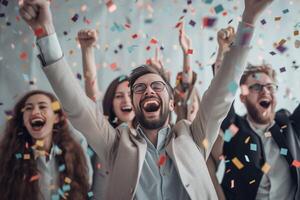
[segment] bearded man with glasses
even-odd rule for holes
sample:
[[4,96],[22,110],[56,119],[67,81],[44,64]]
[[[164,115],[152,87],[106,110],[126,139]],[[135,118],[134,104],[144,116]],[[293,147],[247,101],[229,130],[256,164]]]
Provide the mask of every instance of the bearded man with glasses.
[[299,199],[300,177],[299,163],[300,157],[300,106],[297,107],[293,113],[289,115],[283,110],[275,113],[276,101],[276,92],[278,88],[277,84],[275,71],[270,67],[266,65],[260,66],[248,66],[245,71],[240,81],[241,91],[240,98],[247,110],[247,114],[242,117],[235,113],[233,106],[221,126],[224,133],[224,140],[223,153],[226,167],[222,185],[225,195],[227,199],[268,200],[268,199],[277,200],[287,199],[288,200]]

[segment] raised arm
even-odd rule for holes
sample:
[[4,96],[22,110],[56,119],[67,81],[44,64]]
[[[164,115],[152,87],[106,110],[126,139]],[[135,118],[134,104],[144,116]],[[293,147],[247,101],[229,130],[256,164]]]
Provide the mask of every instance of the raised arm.
[[232,43],[235,37],[235,31],[233,27],[230,26],[225,29],[222,29],[218,31],[217,35],[218,47],[218,51],[216,60],[213,66],[213,74],[215,75],[222,63],[224,56],[224,54],[230,50],[230,46]]
[[187,79],[184,81],[188,83],[188,84],[192,84],[193,78],[193,74],[192,70],[190,66],[190,56],[189,56],[192,52],[191,44],[191,40],[189,38],[186,34],[184,28],[184,23],[182,23],[179,28],[179,43],[181,47],[183,54],[183,66],[182,71],[183,79]]
[[116,132],[109,124],[107,120],[103,117],[102,113],[98,112],[96,104],[87,97],[82,89],[64,58],[55,32],[50,9],[50,1],[40,0],[24,0],[20,7],[20,14],[33,31],[38,29],[40,34],[37,35],[37,43],[40,53],[39,57],[43,65],[43,69],[53,89],[60,100],[69,119],[75,128],[84,134],[88,142],[100,158],[104,160],[108,158],[110,148],[113,144],[116,138]]
[[81,48],[82,58],[83,69],[85,80],[85,90],[86,94],[91,100],[95,101],[100,98],[100,93],[98,85],[97,74],[97,70],[95,61],[94,48],[96,44],[98,37],[97,31],[94,29],[87,29],[85,30],[80,30],[77,35],[77,38]]
[[238,83],[241,77],[246,64],[246,60],[249,49],[249,44],[253,34],[253,26],[258,16],[273,0],[245,0],[245,9],[243,14],[242,21],[239,25],[237,32],[237,35],[229,51],[225,54],[224,59],[218,72],[212,81],[208,89],[204,94],[200,104],[200,108],[195,119],[192,124],[191,127],[192,134],[196,143],[202,148],[205,158],[207,159],[211,151],[211,149],[217,137],[222,121],[226,116],[234,99],[238,87]]

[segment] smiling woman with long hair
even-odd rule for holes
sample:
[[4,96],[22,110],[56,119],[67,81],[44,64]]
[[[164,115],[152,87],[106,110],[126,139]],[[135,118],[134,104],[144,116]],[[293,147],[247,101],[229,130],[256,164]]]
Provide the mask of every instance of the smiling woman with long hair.
[[30,200],[49,199],[75,199],[77,200],[86,199],[89,190],[88,177],[88,170],[83,151],[80,145],[74,140],[70,134],[65,116],[55,96],[45,91],[36,90],[28,93],[19,100],[14,108],[12,118],[7,121],[5,130],[0,141],[0,194],[2,200],[22,200],[26,199]]

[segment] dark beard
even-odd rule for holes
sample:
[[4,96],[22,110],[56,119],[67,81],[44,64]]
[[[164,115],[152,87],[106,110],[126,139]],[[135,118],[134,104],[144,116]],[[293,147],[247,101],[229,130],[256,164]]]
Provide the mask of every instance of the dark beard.
[[[247,109],[247,111],[250,116],[255,123],[261,124],[265,124],[269,123],[273,121],[275,116],[275,112],[274,111],[272,107],[272,113],[268,116],[266,117],[261,114],[263,113],[260,113],[258,109],[253,104],[249,102],[246,102],[245,105]],[[271,104],[270,106],[272,106]]]
[[169,111],[161,109],[160,114],[160,115],[159,119],[151,121],[147,120],[143,114],[142,112],[136,112],[136,118],[139,124],[144,128],[150,130],[162,128],[168,118],[169,114]]

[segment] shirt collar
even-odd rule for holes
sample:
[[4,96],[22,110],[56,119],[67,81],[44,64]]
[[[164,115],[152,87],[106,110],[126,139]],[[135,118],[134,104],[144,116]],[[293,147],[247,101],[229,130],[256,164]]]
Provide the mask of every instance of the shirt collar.
[[156,150],[160,150],[164,148],[168,137],[169,137],[171,131],[170,131],[171,129],[169,125],[166,127],[161,128],[158,132],[157,144],[156,148],[155,147],[147,137],[144,133],[140,125],[138,125],[136,130],[137,130],[138,135],[139,135],[146,140],[147,144],[151,147],[156,149]]
[[246,120],[248,121],[249,125],[257,134],[262,135],[268,130],[275,124],[275,123],[274,119],[271,123],[264,125],[263,125],[253,122],[254,121],[250,119],[249,115],[246,115]]

